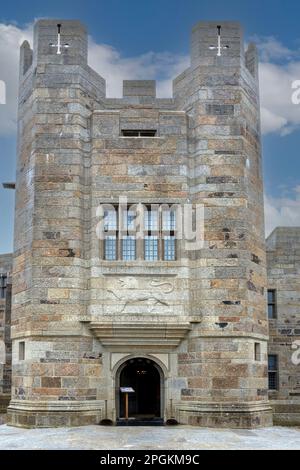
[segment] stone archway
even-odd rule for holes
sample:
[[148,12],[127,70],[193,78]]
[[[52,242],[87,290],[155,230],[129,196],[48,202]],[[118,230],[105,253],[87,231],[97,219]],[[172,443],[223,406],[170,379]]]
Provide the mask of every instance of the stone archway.
[[145,357],[131,357],[122,364],[118,369],[116,373],[116,402],[117,424],[125,424],[125,400],[124,393],[121,392],[121,387],[132,387],[134,392],[129,394],[129,420],[126,424],[163,424],[164,396],[164,374],[160,366],[155,362],[149,358]]

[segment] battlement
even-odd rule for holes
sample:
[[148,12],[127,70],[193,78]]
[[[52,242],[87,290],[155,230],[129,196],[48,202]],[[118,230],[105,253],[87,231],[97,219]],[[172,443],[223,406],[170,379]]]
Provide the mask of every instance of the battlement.
[[[198,65],[199,61],[211,65],[217,60],[222,60],[222,65],[233,65],[234,62],[240,60],[244,56],[243,33],[241,26],[238,22],[220,21],[212,21],[210,22],[200,22],[195,25],[192,30],[191,43],[191,62],[192,66]],[[218,56],[218,27],[220,27],[220,56]]]
[[[32,50],[27,40],[22,44],[20,55],[20,75],[21,79],[26,75],[27,71],[38,65],[62,66],[70,66],[75,65],[82,66],[93,79],[100,76],[88,66],[88,40],[86,28],[79,20],[43,19],[36,22],[34,28],[34,38]],[[258,72],[258,59],[255,45],[250,44],[247,51],[244,50],[243,33],[241,26],[238,22],[224,21],[198,22],[192,29],[191,42],[191,67],[174,80],[175,88],[175,96],[178,95],[176,84],[181,82],[182,76],[186,75],[184,82],[184,88],[192,79],[191,72],[199,66],[228,69],[242,66],[250,72],[253,77],[257,80]],[[123,98],[130,101],[152,101],[156,99],[156,82],[152,80],[123,80]],[[102,96],[105,83],[101,76],[101,82],[100,87]],[[53,73],[54,69],[52,68],[49,72]]]
[[156,80],[123,80],[123,97],[151,97],[156,98]]
[[[88,47],[87,32],[85,27],[81,22],[76,20],[49,19],[44,19],[36,21],[34,28],[33,62],[38,63],[45,63],[73,65],[87,65],[88,51]],[[61,47],[61,53],[57,55],[58,35],[58,25],[61,25],[60,35]]]

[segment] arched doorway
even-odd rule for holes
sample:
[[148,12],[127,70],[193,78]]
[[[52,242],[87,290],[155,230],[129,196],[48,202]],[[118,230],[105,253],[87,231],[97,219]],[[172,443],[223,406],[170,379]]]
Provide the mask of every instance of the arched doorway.
[[131,388],[135,391],[128,394],[128,424],[162,424],[163,420],[162,411],[163,380],[164,380],[162,369],[155,362],[147,358],[139,357],[137,358],[131,358],[121,365],[117,372],[116,390],[117,396],[117,423],[122,424],[126,419],[125,405],[126,399],[122,389],[127,388]]

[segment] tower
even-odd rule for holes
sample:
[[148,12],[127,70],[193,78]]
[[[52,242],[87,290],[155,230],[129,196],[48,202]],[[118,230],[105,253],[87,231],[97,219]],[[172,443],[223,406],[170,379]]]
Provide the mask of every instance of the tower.
[[[98,423],[105,418],[124,425],[124,389],[130,387],[134,390],[129,398],[129,414],[138,421],[175,419],[181,423],[218,426],[253,427],[271,423],[271,412],[267,399],[267,323],[265,307],[265,268],[257,63],[256,50],[251,44],[245,54],[239,24],[222,22],[200,23],[192,30],[191,66],[174,80],[174,98],[156,99],[155,82],[150,80],[124,80],[123,98],[105,98],[105,80],[87,66],[87,38],[85,28],[77,21],[41,20],[36,23],[33,50],[27,42],[21,46],[19,107],[18,156],[12,314],[13,365],[12,399],[9,408],[10,423],[19,426],[50,426]],[[185,206],[204,214],[202,243],[192,250],[179,234],[180,209]],[[141,207],[144,211],[140,220],[142,237],[130,225],[140,216]],[[58,23],[62,49],[56,49]],[[126,231],[121,232],[119,222],[125,218]],[[222,42],[216,47],[219,31]]]
[[[258,77],[258,59],[256,49],[252,43],[244,53],[243,36],[240,25],[234,22],[200,22],[192,30],[191,67],[174,80],[174,96],[178,106],[187,112],[188,130],[189,191],[192,202],[205,205],[205,246],[191,255],[190,271],[191,293],[190,312],[194,315],[201,313],[201,323],[194,328],[189,340],[187,353],[178,356],[183,376],[187,374],[187,389],[182,393],[181,416],[186,415],[186,422],[205,425],[222,425],[248,427],[270,423],[271,417],[267,396],[266,370],[268,329],[265,304],[266,286],[263,199],[263,185],[261,168],[260,120]],[[217,34],[221,34],[221,54],[216,54]]]
[[[101,367],[101,359],[98,352],[93,352],[93,339],[84,332],[84,325],[77,320],[86,314],[87,302],[88,266],[86,259],[88,228],[86,224],[89,198],[87,191],[90,143],[89,126],[93,102],[97,103],[105,94],[105,82],[87,66],[87,35],[84,27],[78,21],[40,20],[35,24],[33,52],[26,41],[21,47],[18,134],[18,154],[15,222],[13,315],[13,361],[12,398],[9,410],[12,424],[23,426],[51,426],[89,422],[89,415],[100,418],[99,403],[95,404],[96,393],[92,377]],[[57,26],[63,22],[62,41],[70,46],[59,55],[52,45],[57,43]]]

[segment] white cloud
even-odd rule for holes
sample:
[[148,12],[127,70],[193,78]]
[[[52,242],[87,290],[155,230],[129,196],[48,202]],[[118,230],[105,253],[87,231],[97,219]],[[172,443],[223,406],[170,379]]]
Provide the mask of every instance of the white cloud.
[[177,55],[166,52],[159,53],[149,52],[138,56],[130,57],[122,57],[116,49],[108,45],[102,44],[97,44],[90,38],[89,49],[89,65],[102,76],[107,80],[107,96],[112,97],[122,97],[122,81],[128,79],[157,79],[157,96],[162,97],[168,97],[172,96],[172,79],[189,66],[189,57]]
[[300,51],[296,50],[294,51],[287,48],[274,38],[269,37],[265,38],[255,38],[260,52],[261,61],[259,69],[261,109],[262,133],[266,134],[274,132],[284,136],[300,128],[300,105],[296,105],[292,103],[292,84],[294,80],[300,80]]
[[286,47],[282,43],[272,36],[261,37],[256,35],[251,38],[251,41],[255,42],[259,50],[261,59],[264,62],[268,62],[272,60],[274,61],[278,60],[283,59],[287,61],[292,59],[295,57],[300,56],[300,51],[293,51]]
[[259,71],[260,77],[260,88],[262,115],[262,130],[264,134],[275,132],[285,135],[300,127],[300,105],[293,104],[292,99],[292,84],[294,80],[300,79],[300,61],[298,62],[291,62],[285,65],[280,65],[268,63],[261,63]]
[[265,217],[266,237],[270,234],[275,227],[280,226],[300,226],[300,186],[298,186],[293,189],[293,193],[291,197],[286,197],[276,198],[269,196],[265,196]]
[[266,134],[270,132],[280,131],[285,127],[288,122],[287,119],[281,116],[275,114],[267,108],[261,107],[261,113],[262,131],[265,135]]

